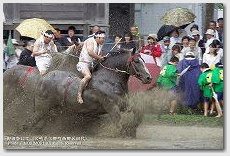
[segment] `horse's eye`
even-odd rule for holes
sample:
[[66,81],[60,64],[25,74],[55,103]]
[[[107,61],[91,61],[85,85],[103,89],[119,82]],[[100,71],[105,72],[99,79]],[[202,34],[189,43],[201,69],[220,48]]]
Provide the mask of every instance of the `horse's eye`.
[[135,58],[134,61],[135,63],[139,63],[139,59],[137,58]]

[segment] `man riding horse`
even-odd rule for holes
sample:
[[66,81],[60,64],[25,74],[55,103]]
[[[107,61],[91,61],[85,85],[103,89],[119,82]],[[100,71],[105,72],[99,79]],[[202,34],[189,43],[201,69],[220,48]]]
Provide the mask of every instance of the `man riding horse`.
[[80,82],[78,91],[77,98],[78,103],[83,104],[82,93],[84,89],[87,85],[91,78],[91,71],[94,58],[95,59],[99,61],[103,61],[104,59],[104,58],[101,54],[101,52],[102,46],[105,40],[105,32],[103,31],[99,31],[95,33],[94,37],[89,38],[85,41],[82,49],[80,54],[79,61],[76,67],[77,67],[77,70],[83,75],[83,79]]

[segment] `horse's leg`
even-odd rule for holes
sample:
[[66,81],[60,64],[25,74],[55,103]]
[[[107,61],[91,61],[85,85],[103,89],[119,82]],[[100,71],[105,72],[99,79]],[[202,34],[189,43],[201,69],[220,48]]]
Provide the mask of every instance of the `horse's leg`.
[[28,130],[32,130],[36,124],[44,118],[44,115],[48,113],[51,107],[52,96],[49,96],[49,90],[47,89],[47,85],[41,80],[37,86],[34,92],[34,97],[33,104],[31,103],[32,104],[34,108],[34,112],[32,114],[24,123],[20,131]]
[[121,123],[120,122],[121,118],[120,109],[117,104],[116,102],[119,100],[104,98],[101,99],[104,100],[100,102],[102,103],[104,108],[108,113],[110,116],[112,120],[115,124],[118,129],[121,129],[122,127]]

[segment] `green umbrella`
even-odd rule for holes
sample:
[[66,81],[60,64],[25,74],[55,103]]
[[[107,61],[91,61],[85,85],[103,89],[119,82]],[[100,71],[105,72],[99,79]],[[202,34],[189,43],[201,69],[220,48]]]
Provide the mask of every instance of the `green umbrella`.
[[194,21],[196,17],[192,12],[192,11],[186,8],[176,8],[172,9],[165,13],[165,14],[161,19],[162,22],[166,25],[173,25],[177,27],[179,27],[194,22]]
[[12,40],[11,33],[10,33],[8,38],[7,45],[5,53],[8,55],[12,55],[15,54],[15,48],[12,42]]

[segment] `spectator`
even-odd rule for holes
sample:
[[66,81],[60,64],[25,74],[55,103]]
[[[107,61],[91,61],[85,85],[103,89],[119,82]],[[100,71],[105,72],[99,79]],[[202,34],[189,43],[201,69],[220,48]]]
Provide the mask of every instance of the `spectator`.
[[196,42],[196,47],[200,47],[202,52],[202,56],[205,52],[205,45],[204,41],[200,35],[200,32],[197,30],[195,30],[191,32],[192,39],[193,38],[194,38]]
[[184,59],[181,61],[179,63],[177,67],[177,72],[180,73],[186,69],[187,68],[188,70],[180,77],[179,82],[179,87],[181,95],[181,99],[182,105],[187,106],[191,108],[197,108],[197,104],[199,103],[201,95],[201,93],[197,82],[198,82],[199,75],[201,74],[199,63],[199,60],[195,58],[195,54],[192,52],[187,52]]
[[133,41],[132,34],[130,32],[126,32],[124,36],[123,43],[122,41],[121,48],[128,49],[133,49],[133,52],[136,52],[136,47],[134,42]]
[[215,66],[215,68],[213,70],[213,77],[215,77],[215,81],[216,80],[213,85],[214,91],[216,92],[219,103],[223,106],[223,95],[224,81],[223,83],[224,77],[223,68],[223,64],[219,63],[218,62]]
[[[193,37],[192,34],[193,31],[198,32],[199,32],[199,26],[197,24],[193,24],[195,25],[192,25],[190,29],[190,33],[189,37]],[[203,37],[199,34],[201,33],[198,33],[201,40]]]
[[26,43],[26,46],[24,50],[22,52],[20,56],[20,58],[18,64],[22,65],[31,66],[33,67],[36,66],[36,62],[34,57],[32,55],[34,43],[35,42],[29,41]]
[[224,43],[224,30],[223,26],[224,28],[224,23],[223,18],[220,18],[217,20],[218,24],[218,28],[217,28],[219,39],[222,44]]
[[[18,59],[17,55],[15,51],[16,50],[15,45],[19,43],[15,40],[11,39],[11,38],[10,36],[7,42],[7,45],[5,49],[5,56],[6,70],[12,68],[12,67],[17,65],[18,61]],[[18,49],[18,54],[19,56],[19,52],[20,52]]]
[[180,45],[177,45],[177,44],[173,46],[171,52],[172,50],[172,56],[174,56],[178,58],[179,60],[180,61],[184,59],[184,55],[181,53],[181,49]]
[[159,66],[161,66],[161,61],[160,57],[162,53],[161,47],[159,43],[158,45],[157,39],[157,35],[155,34],[149,34],[147,39],[148,43],[148,45],[146,45],[141,49],[141,53],[146,53],[144,54],[152,55],[156,64]]
[[223,65],[224,61],[224,56],[222,44],[221,45],[220,41],[215,39],[215,41],[214,39],[212,43],[215,45],[216,45],[217,49],[217,54],[221,56],[221,62]]
[[194,38],[190,38],[189,41],[189,51],[194,53],[195,58],[199,60],[199,64],[203,63],[202,62],[202,52],[200,47],[196,46],[196,40]]
[[178,64],[179,60],[177,57],[172,57],[166,66],[161,70],[160,75],[157,80],[157,84],[164,89],[168,90],[170,103],[170,108],[169,113],[173,115],[174,114],[176,113],[176,107],[178,102],[177,98],[176,83],[177,76],[176,69],[176,65]]
[[131,28],[130,26],[130,31],[132,35],[132,37],[138,52],[140,52],[140,51],[144,45],[144,40],[142,36],[140,34],[138,30],[138,27],[136,26],[132,26]]
[[121,35],[116,35],[115,38],[115,42],[113,46],[116,44],[118,45],[114,48],[116,49],[120,49],[121,45],[121,41],[122,37]]
[[216,44],[212,43],[211,43],[209,48],[209,52],[208,53],[204,53],[203,58],[203,63],[207,63],[208,65],[211,69],[214,69],[216,63],[217,63],[221,62],[221,58],[224,57],[220,54],[222,53],[216,53],[218,52],[218,48]]
[[15,48],[15,53],[18,59],[19,59],[20,56],[22,51],[19,47],[19,43],[16,39],[12,39],[12,42]]
[[206,40],[205,46],[206,50],[205,48],[205,53],[208,53],[209,51],[209,46],[213,41],[215,39],[214,35],[214,31],[212,29],[208,29],[205,34],[206,36],[207,42]]
[[[203,93],[201,94],[203,94],[204,102],[204,116],[207,116],[208,114],[209,103],[213,103],[212,99],[213,97],[212,86],[213,88],[213,82],[214,80],[212,79],[213,71],[209,68],[208,64],[204,63],[203,63],[200,68],[200,69],[202,72],[203,73],[199,76],[198,83]],[[217,108],[218,115],[217,116],[217,117],[221,117],[222,115],[222,111]]]
[[219,41],[219,37],[218,32],[216,26],[216,21],[210,21],[209,24],[209,29],[213,30],[214,32],[214,38],[218,39]]
[[58,51],[61,52],[67,49],[69,47],[64,47],[68,44],[68,40],[65,39],[61,34],[61,30],[58,28],[53,28],[56,30],[53,32],[54,34],[55,39],[54,37],[54,43],[56,44],[57,48]]
[[78,38],[75,36],[76,30],[77,29],[73,26],[70,26],[68,29],[68,35],[67,40],[70,42],[66,44],[69,46],[73,45],[80,40],[80,38]]
[[189,44],[189,40],[191,39],[187,36],[184,36],[182,39],[182,48],[181,53],[184,55],[188,52],[190,51]]
[[179,36],[179,32],[180,31],[177,30],[173,31],[170,35],[170,42],[171,46],[170,44],[171,48],[173,45],[180,43],[179,44],[182,42],[182,37]]
[[51,30],[47,30],[41,37],[37,39],[34,45],[33,54],[31,55],[35,56],[36,64],[37,67],[40,73],[40,75],[42,75],[46,74],[52,62],[52,59],[51,52],[57,52],[57,50],[56,46],[53,41],[54,35],[53,37],[53,32]]
[[195,25],[192,25],[190,29],[190,33],[191,33],[195,30],[199,31],[199,28],[197,24],[193,24]]
[[94,25],[91,31],[91,35],[90,35],[86,38],[94,37],[95,33],[101,30],[100,26],[96,25]]
[[170,47],[170,37],[166,36],[163,38],[163,45],[161,45],[162,52],[161,59],[162,66],[163,68],[166,64],[167,66],[167,64],[170,60],[172,56],[171,50]]

